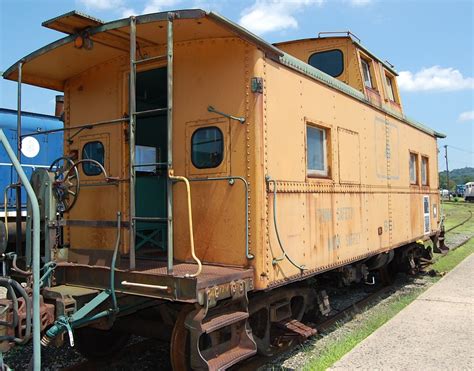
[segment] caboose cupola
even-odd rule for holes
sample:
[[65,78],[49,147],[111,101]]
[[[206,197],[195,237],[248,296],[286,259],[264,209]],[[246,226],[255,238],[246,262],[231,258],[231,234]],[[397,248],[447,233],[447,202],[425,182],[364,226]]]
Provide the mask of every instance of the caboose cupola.
[[402,114],[403,112],[396,79],[398,75],[393,66],[377,57],[361,44],[361,40],[348,30],[347,32],[320,32],[317,38],[312,38],[276,43],[275,46],[306,63],[362,92],[371,103],[379,107],[385,108]]

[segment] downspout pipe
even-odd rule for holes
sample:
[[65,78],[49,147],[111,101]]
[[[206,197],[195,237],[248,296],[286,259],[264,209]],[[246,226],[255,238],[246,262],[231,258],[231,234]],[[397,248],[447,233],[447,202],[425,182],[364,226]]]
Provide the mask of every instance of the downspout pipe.
[[2,129],[0,129],[0,141],[5,149],[14,167],[18,174],[30,200],[32,209],[33,227],[33,257],[32,261],[33,281],[33,366],[34,371],[40,371],[41,367],[41,356],[40,333],[41,329],[40,322],[40,215],[38,201],[29,181],[7,139]]

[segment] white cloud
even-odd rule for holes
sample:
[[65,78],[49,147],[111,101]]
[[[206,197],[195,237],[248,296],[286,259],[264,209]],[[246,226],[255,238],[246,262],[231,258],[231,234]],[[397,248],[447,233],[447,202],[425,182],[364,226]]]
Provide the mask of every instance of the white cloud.
[[463,112],[459,115],[458,120],[459,122],[470,121],[474,121],[474,111],[465,111],[467,112]]
[[464,77],[459,70],[452,68],[443,68],[439,66],[433,66],[428,68],[424,68],[414,74],[409,71],[400,71],[397,81],[401,90],[410,91],[450,91],[470,89],[474,89],[474,78],[470,77]]
[[[154,13],[166,10],[170,10],[183,0],[148,0],[145,5],[142,11],[136,11],[134,8],[124,7],[119,8],[119,12],[120,10],[123,18],[127,18],[133,15],[145,14]],[[85,0],[88,1],[93,1],[91,0]]]
[[142,13],[145,14],[159,12],[166,8],[170,9],[169,8],[175,5],[180,1],[178,0],[149,0],[145,6],[145,7]]
[[133,15],[137,15],[137,12],[132,8],[123,8],[122,11],[122,18],[127,18]]
[[348,0],[348,1],[352,6],[357,7],[362,7],[368,5],[373,1],[371,0]]
[[79,0],[79,3],[83,5],[88,9],[97,10],[106,10],[115,9],[119,7],[123,4],[123,0]]
[[259,34],[291,28],[296,29],[298,26],[298,21],[293,14],[299,11],[306,6],[315,5],[322,5],[325,0],[256,0],[256,2],[250,7],[244,9],[241,14],[239,24],[255,33]]

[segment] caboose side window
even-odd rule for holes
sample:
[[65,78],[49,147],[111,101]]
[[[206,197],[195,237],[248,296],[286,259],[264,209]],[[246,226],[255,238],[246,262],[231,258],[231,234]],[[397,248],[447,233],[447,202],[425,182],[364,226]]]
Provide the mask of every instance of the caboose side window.
[[429,233],[431,229],[430,220],[430,201],[429,196],[423,196],[423,207],[424,227],[424,234],[428,234]]
[[387,92],[389,100],[395,102],[395,97],[394,90],[393,81],[392,77],[386,74],[385,77],[386,78]]
[[307,125],[307,167],[309,176],[328,176],[327,151],[327,139],[326,130],[324,129]]
[[417,154],[413,153],[410,153],[409,166],[410,184],[418,184],[417,172],[418,164],[418,158]]
[[[103,167],[104,163],[104,148],[103,144],[99,141],[93,141],[85,144],[82,150],[82,159],[91,159],[99,162]],[[95,164],[91,162],[83,162],[82,165],[82,169],[85,175],[92,176],[100,175],[101,171],[100,167]]]
[[342,51],[338,49],[323,51],[314,53],[309,57],[308,64],[328,74],[333,77],[339,77],[343,72],[344,68],[344,64],[343,55]]
[[369,64],[370,62],[366,60],[361,58],[362,71],[363,73],[364,84],[366,87],[373,88],[372,79],[371,80],[370,70],[370,66]]
[[191,140],[191,159],[194,166],[199,169],[214,168],[220,165],[223,159],[223,147],[224,149],[222,131],[214,126],[212,127],[208,127],[197,129],[193,134]]
[[422,156],[421,169],[421,179],[422,185],[427,186],[428,184],[428,173],[429,167],[428,162],[428,158],[424,156]]

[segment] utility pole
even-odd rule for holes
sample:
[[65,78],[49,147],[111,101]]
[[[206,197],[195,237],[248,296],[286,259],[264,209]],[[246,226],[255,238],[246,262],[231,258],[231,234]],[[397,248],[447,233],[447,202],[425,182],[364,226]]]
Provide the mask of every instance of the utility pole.
[[449,181],[449,175],[448,158],[448,150],[447,152],[448,145],[444,145],[445,150],[446,168],[447,187],[448,191],[448,200],[450,200],[450,196]]

